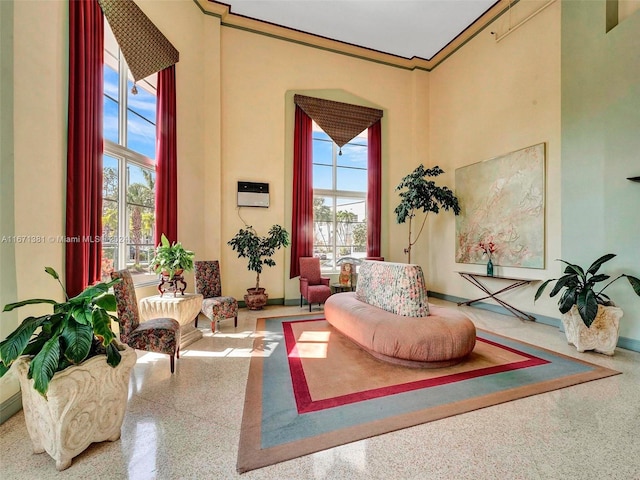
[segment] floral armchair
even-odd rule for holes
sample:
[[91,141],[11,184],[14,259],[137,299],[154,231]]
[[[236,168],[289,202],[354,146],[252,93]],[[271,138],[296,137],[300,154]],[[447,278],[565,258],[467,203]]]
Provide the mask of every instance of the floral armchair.
[[[234,328],[237,328],[238,308],[238,303],[236,299],[232,297],[222,295],[221,280],[219,261],[215,260],[208,260],[206,261],[195,261],[195,276],[196,292],[203,295],[202,313],[211,320],[211,327],[213,332],[218,332],[218,321],[230,318],[234,318]],[[195,325],[197,328],[197,318]]]
[[140,322],[139,310],[133,282],[130,272],[125,269],[111,273],[112,279],[120,278],[122,280],[113,286],[117,304],[118,321],[120,332],[120,340],[135,349],[166,354],[170,356],[170,365],[171,373],[174,373],[175,363],[175,357],[179,358],[180,334],[180,324],[174,318],[158,318]]

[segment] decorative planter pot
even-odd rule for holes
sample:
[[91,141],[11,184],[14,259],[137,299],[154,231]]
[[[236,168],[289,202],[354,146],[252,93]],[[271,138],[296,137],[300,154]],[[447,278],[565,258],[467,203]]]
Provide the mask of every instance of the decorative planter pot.
[[114,441],[119,439],[127,403],[129,379],[131,371],[136,361],[136,351],[124,344],[120,364],[114,368],[108,365],[104,355],[95,356],[76,366],[69,367],[62,371],[56,373],[50,382],[46,399],[33,388],[33,380],[27,378],[30,361],[28,357],[24,356],[16,360],[15,364],[21,386],[23,407],[26,425],[33,445],[34,453],[47,452],[56,462],[56,470],[63,470],[70,466],[73,458],[82,452],[93,442]]
[[183,296],[187,286],[187,284],[184,279],[183,274],[183,269],[178,269],[171,277],[168,272],[162,272],[160,276],[160,280],[159,284],[157,288],[159,292],[161,297],[162,297],[164,293],[174,293],[174,298],[179,291]]
[[244,300],[247,307],[251,310],[260,310],[267,304],[268,296],[264,288],[254,289],[256,288],[247,289],[248,293],[244,295]]
[[586,327],[575,304],[570,311],[562,315],[562,321],[568,342],[576,347],[579,352],[591,350],[608,355],[613,355],[617,344],[619,333],[619,321],[623,314],[622,309],[612,306],[606,306],[598,305],[598,312],[590,327]]

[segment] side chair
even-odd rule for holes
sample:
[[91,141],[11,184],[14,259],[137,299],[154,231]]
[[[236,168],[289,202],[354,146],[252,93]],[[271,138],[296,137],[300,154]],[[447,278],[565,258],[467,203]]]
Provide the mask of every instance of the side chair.
[[121,281],[113,286],[117,304],[118,319],[120,334],[120,340],[135,349],[166,354],[170,356],[170,368],[173,375],[175,367],[175,358],[179,358],[180,334],[180,324],[174,318],[157,318],[141,322],[138,307],[134,284],[130,272],[125,269],[111,273],[112,280],[120,277]]
[[[238,312],[238,303],[236,299],[232,297],[222,295],[220,268],[218,260],[194,261],[195,269],[195,279],[196,293],[204,295],[201,312],[211,320],[211,328],[214,333],[218,331],[218,321],[230,318],[234,318],[234,328],[237,328]],[[198,320],[196,317],[195,326],[197,327]]]
[[307,300],[310,312],[313,303],[323,304],[331,295],[331,289],[329,285],[330,279],[321,276],[320,259],[316,257],[299,257],[300,276],[299,283],[301,297],[300,298],[300,307],[302,307],[303,297]]

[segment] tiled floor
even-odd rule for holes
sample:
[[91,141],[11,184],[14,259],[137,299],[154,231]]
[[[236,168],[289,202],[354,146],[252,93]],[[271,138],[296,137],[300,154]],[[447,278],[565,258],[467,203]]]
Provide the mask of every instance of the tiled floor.
[[307,312],[307,307],[269,307],[258,313],[242,309],[237,330],[230,321],[221,323],[221,332],[214,336],[206,329],[204,337],[184,351],[177,362],[175,375],[170,375],[168,356],[141,353],[132,375],[130,398],[120,441],[93,445],[75,459],[69,469],[57,473],[54,461],[46,454],[33,455],[21,411],[0,426],[0,478],[8,480],[63,478],[70,479],[391,479],[571,479],[640,479],[640,353],[618,349],[612,358],[592,353],[578,354],[557,329],[470,307],[461,307],[436,299],[435,303],[463,309],[479,327],[622,371],[624,374],[527,398],[364,440],[240,475],[235,472],[236,458],[245,387],[256,317]]

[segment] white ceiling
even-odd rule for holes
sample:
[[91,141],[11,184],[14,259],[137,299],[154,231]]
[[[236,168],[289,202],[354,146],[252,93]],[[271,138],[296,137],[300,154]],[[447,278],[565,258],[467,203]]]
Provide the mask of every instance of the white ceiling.
[[267,22],[335,40],[410,59],[416,57],[428,60],[455,38],[487,10],[497,2],[496,0],[225,0],[221,2],[230,5],[232,13]]

